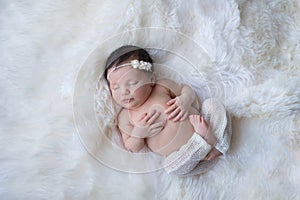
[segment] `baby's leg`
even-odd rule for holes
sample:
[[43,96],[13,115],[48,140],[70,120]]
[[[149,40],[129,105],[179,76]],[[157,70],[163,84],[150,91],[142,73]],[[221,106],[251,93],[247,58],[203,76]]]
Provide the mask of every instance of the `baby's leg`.
[[215,135],[209,130],[209,126],[205,120],[204,119],[204,118],[199,115],[190,115],[189,117],[190,121],[194,128],[195,132],[201,136],[207,143],[213,146],[216,143],[217,139]]
[[216,136],[217,140],[215,145],[214,145],[218,150],[224,154],[228,149],[230,144],[231,136],[231,121],[230,116],[226,110],[223,104],[216,99],[212,98],[205,100],[202,105],[201,113],[206,121],[209,125],[210,127],[210,131]]

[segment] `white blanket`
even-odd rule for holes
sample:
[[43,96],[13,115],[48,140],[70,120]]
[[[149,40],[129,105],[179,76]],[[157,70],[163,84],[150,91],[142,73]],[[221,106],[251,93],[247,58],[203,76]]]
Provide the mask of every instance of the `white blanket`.
[[[99,1],[69,0],[27,1],[3,0],[0,4],[1,71],[0,82],[0,199],[300,199],[300,78],[300,0],[256,0],[252,1],[238,0],[219,1],[215,0],[165,1],[161,0],[139,1]],[[204,175],[186,178],[169,177],[157,164],[157,157],[149,153],[138,156],[125,153],[117,146],[112,144],[108,138],[116,138],[113,121],[117,108],[113,107],[105,82],[100,78],[105,61],[110,52],[123,44],[133,44],[149,48],[155,61],[158,78],[167,77],[179,82],[189,83],[195,89],[201,100],[213,95],[223,101],[233,118],[233,132],[231,148],[227,156],[223,157],[213,169]]]

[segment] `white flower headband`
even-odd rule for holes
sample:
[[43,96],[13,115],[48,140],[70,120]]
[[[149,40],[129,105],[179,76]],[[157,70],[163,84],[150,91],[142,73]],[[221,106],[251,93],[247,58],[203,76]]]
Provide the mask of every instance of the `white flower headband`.
[[138,69],[149,72],[152,72],[152,64],[148,62],[136,60],[132,60],[128,63],[125,63],[121,65],[115,66],[107,75],[107,79],[109,79],[111,73],[115,71],[120,68],[128,66],[130,66],[135,69]]

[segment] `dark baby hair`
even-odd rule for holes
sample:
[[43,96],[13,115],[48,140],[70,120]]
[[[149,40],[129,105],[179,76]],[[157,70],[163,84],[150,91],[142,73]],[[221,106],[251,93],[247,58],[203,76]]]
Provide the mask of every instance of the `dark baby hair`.
[[153,63],[152,59],[149,54],[145,49],[136,46],[130,45],[124,45],[126,46],[122,46],[111,53],[106,62],[104,74],[105,79],[108,81],[107,78],[107,72],[112,66],[116,64],[117,65],[122,62],[128,59],[132,56],[138,57],[137,58],[138,60],[148,62],[152,64]]

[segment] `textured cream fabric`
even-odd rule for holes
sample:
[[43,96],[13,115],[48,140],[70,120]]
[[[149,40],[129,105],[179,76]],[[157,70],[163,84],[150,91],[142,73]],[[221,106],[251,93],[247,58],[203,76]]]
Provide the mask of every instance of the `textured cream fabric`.
[[209,124],[210,131],[212,131],[215,135],[217,137],[217,141],[215,145],[214,145],[216,149],[217,149],[224,154],[226,153],[229,148],[230,144],[231,136],[232,132],[231,123],[231,118],[229,114],[226,110],[224,106],[221,102],[214,98],[209,98],[204,101],[202,105],[201,113]]
[[174,173],[177,175],[184,175],[188,173],[195,168],[196,165],[202,160],[203,160],[208,153],[211,149],[212,148],[199,134],[195,133],[193,135],[188,142],[179,149],[179,150],[172,153],[168,156],[166,158],[164,161],[164,167],[167,173]]
[[[209,161],[205,161],[203,160],[212,148],[198,133],[194,133],[190,140],[177,151],[174,152],[167,156],[163,164],[165,169],[167,173],[172,173],[179,176],[195,175],[200,174],[205,172],[213,166],[217,161],[216,159]],[[205,119],[209,124],[209,129],[216,135],[217,139],[215,146],[218,150],[224,154],[229,149],[231,136],[231,122],[230,115],[226,112],[225,108],[218,100],[213,98],[209,98],[204,101],[202,105],[201,112]]]

